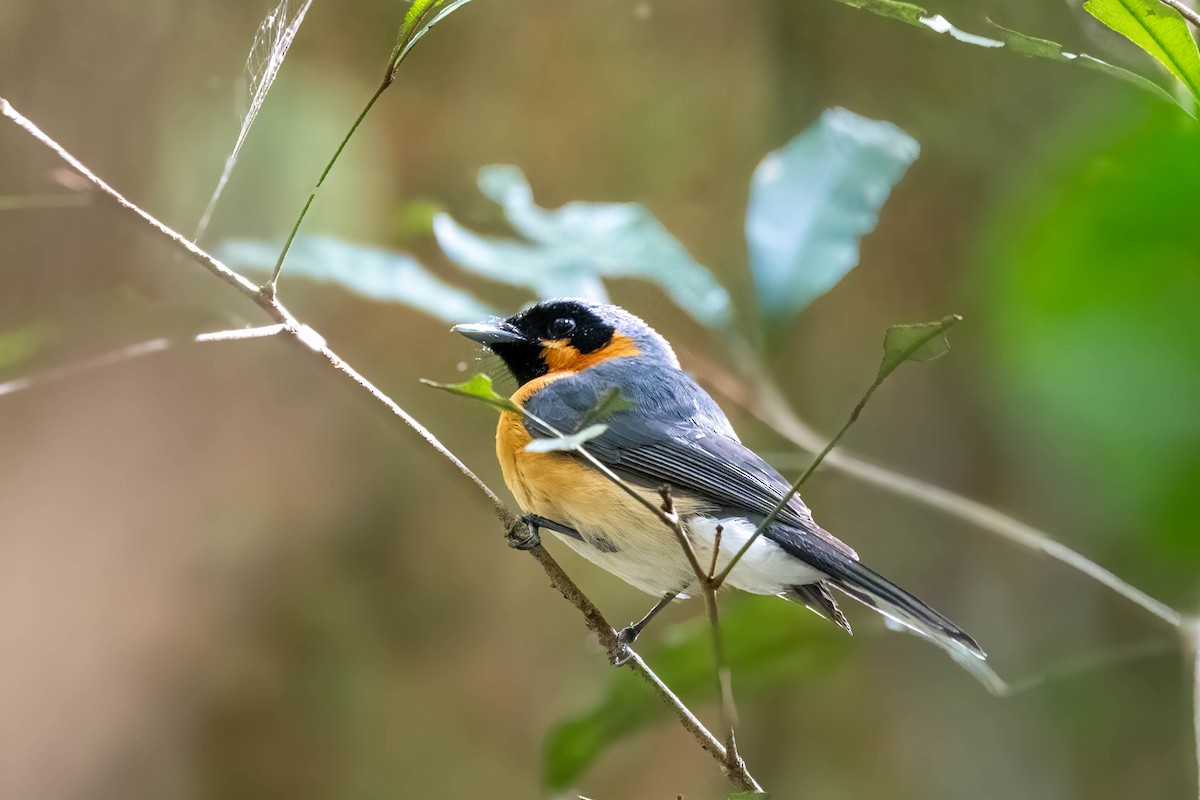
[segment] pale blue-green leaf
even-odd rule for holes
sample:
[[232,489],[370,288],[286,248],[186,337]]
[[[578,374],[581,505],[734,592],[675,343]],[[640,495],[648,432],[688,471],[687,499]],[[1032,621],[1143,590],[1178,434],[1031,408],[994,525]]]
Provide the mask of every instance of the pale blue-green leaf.
[[526,286],[542,297],[561,296],[560,285],[583,284],[585,295],[596,299],[602,291],[601,278],[639,278],[658,284],[674,302],[700,322],[710,326],[727,326],[732,315],[729,295],[643,205],[629,203],[573,202],[551,211],[535,204],[532,191],[522,172],[515,166],[491,166],[481,169],[478,180],[481,191],[501,206],[511,226],[525,240],[521,243],[475,236],[467,240],[465,231],[450,220],[435,224],[435,233],[449,256],[466,267],[495,279]]
[[511,400],[502,396],[495,391],[490,377],[482,373],[475,375],[467,381],[455,384],[441,383],[425,379],[420,379],[423,384],[457,395],[481,401],[501,411],[522,414],[522,409]]
[[[289,275],[333,283],[373,300],[400,303],[447,322],[458,323],[478,320],[497,314],[493,309],[467,292],[442,281],[430,273],[409,255],[341,241],[334,238],[315,236],[296,239],[289,253],[288,267]],[[281,244],[249,240],[229,240],[218,246],[214,252],[217,257],[235,269],[270,273],[279,252]]]
[[533,453],[564,452],[576,450],[589,441],[601,435],[607,430],[607,426],[603,424],[594,424],[584,428],[577,433],[564,435],[558,437],[534,439],[525,446],[525,451]]
[[567,260],[559,253],[522,241],[481,236],[461,226],[446,213],[435,215],[433,222],[434,234],[447,257],[468,271],[492,280],[528,289],[541,299],[560,297],[580,297],[605,303],[609,297],[594,269],[581,260]]
[[764,316],[773,323],[782,322],[831,289],[859,260],[859,239],[875,227],[880,209],[892,189],[920,153],[917,142],[893,124],[871,120],[840,108],[825,111],[817,122],[780,149],[767,155],[753,173],[745,227],[752,270]]

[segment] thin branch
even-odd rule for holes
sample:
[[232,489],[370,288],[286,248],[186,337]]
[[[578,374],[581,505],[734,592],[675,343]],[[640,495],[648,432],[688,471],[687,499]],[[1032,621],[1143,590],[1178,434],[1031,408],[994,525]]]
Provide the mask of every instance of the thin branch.
[[172,242],[217,277],[237,290],[246,297],[253,299],[259,295],[259,288],[253,283],[235,272],[128,200],[93,173],[83,164],[42,131],[31,121],[15,110],[6,99],[0,97],[0,115],[10,120],[54,153],[64,162],[102,192],[121,209],[152,228],[161,236]]
[[887,359],[868,388],[852,410],[843,426],[828,442],[791,486],[788,491],[776,504],[768,515],[763,519],[715,580],[716,587],[720,586],[743,556],[790,502],[802,486],[840,442],[856,421],[874,393],[898,365],[906,361],[929,342],[945,334],[947,330],[961,320],[956,314],[945,318],[936,326],[930,328],[928,332],[915,340],[896,357]]
[[49,369],[39,374],[21,377],[0,384],[0,396],[11,394],[37,386],[62,380],[143,356],[164,351],[172,346],[172,342],[164,337],[127,346],[100,354],[80,361]]
[[[1133,586],[1098,564],[1052,538],[1048,533],[989,506],[933,484],[866,461],[844,450],[828,453],[824,461],[826,465],[865,482],[956,517],[1013,543],[1056,560],[1100,583],[1168,624],[1177,627],[1181,624],[1181,613]],[[763,371],[761,365],[751,358],[739,359],[747,368],[747,381],[742,381],[713,363],[693,355],[691,359],[709,385],[799,447],[810,452],[817,452],[822,448],[824,439],[797,415]]]
[[265,338],[277,335],[286,331],[286,326],[282,324],[269,325],[251,328],[232,329],[196,335],[193,340],[198,343],[247,340],[245,339]]
[[369,112],[392,81],[385,79],[366,103],[325,166],[302,208],[280,252],[267,285],[269,291],[273,296],[286,257],[295,238],[309,210],[325,180],[343,151]]
[[550,578],[551,585],[581,612],[589,629],[594,633],[611,660],[624,659],[620,666],[627,666],[647,682],[662,701],[677,714],[682,726],[694,737],[701,747],[718,761],[723,772],[732,783],[742,791],[762,791],[743,764],[731,764],[725,747],[677,697],[631,648],[623,647],[614,629],[588,597],[582,592],[544,548],[539,545],[529,550]]
[[285,326],[281,324],[253,328],[228,330],[200,334],[185,340],[173,340],[161,337],[125,346],[74,362],[50,368],[42,372],[17,378],[0,384],[0,396],[67,379],[153,354],[161,353],[181,345],[199,343],[234,341],[273,336],[285,331]]
[[[657,505],[639,492],[618,476],[606,465],[600,461],[586,449],[586,445],[580,444],[571,449],[581,456],[607,479],[648,510],[673,532],[698,580],[702,586],[706,578],[694,549],[683,528],[680,520],[673,510],[668,510],[666,503],[669,498],[669,487],[660,488],[660,494],[664,496],[664,506]],[[522,407],[521,414],[545,429],[557,438],[564,438],[565,434]]]
[[[713,578],[720,540],[720,527],[715,535],[711,569],[705,573],[673,503],[670,487],[665,485],[658,489],[663,505],[657,506],[637,491],[591,454],[582,443],[572,448],[611,482],[650,511],[672,531],[690,565],[704,599],[706,611],[711,627],[718,698],[721,710],[722,726],[726,732],[726,741],[721,761],[723,771],[729,776],[739,776],[735,782],[744,783],[752,791],[762,791],[737,750],[735,731],[737,716],[732,687],[732,674],[725,657],[716,593],[721,581]],[[544,420],[522,408],[522,414],[555,436],[563,439],[564,434]]]
[[293,226],[278,257],[270,279],[264,288],[270,296],[275,296],[278,279],[288,252],[309,210],[324,182],[352,137],[385,90],[395,82],[399,67],[412,49],[437,23],[470,0],[457,0],[445,5],[440,2],[429,4],[419,11],[415,6],[411,7],[403,22],[380,84],[363,108],[339,144],[324,168]]
[[[507,528],[517,519],[494,492],[423,425],[336,354],[314,329],[299,322],[272,292],[258,287],[164,224],[126,199],[17,111],[4,99],[0,97],[0,114],[11,120],[80,174],[118,207],[149,227],[165,240],[260,307],[277,325],[255,330],[262,331],[280,329],[289,335],[289,339],[325,362],[412,428],[439,453],[450,461],[482,491],[492,504],[494,512]],[[759,787],[742,764],[731,765],[724,746],[672,692],[631,648],[621,649],[616,633],[596,607],[543,548],[537,546],[528,550],[550,578],[551,584],[583,614],[586,624],[595,634],[610,656],[620,650],[625,664],[648,683],[663,702],[674,711],[681,724],[714,759],[731,782],[741,790],[758,791]]]
[[1177,11],[1189,22],[1194,26],[1200,27],[1200,14],[1181,0],[1159,0],[1164,4],[1171,7]]
[[[1184,628],[1185,650],[1189,655],[1193,663],[1193,709],[1194,743],[1196,748],[1197,774],[1200,775],[1200,617],[1194,617],[1187,620]],[[1198,793],[1200,793],[1200,778],[1198,776]]]

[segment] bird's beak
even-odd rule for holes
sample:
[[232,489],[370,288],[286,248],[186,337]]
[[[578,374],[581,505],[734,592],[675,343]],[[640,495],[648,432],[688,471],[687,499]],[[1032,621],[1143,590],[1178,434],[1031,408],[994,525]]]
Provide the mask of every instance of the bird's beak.
[[451,330],[458,333],[471,340],[485,346],[492,346],[500,344],[510,344],[526,342],[527,338],[514,330],[494,325],[483,323],[476,324],[461,324],[453,326]]

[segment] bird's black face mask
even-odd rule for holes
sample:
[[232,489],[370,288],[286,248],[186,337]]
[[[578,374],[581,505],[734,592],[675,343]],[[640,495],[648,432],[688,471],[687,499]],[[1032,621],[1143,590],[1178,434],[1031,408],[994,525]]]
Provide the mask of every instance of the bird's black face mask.
[[486,346],[502,359],[520,386],[552,372],[581,370],[612,357],[636,355],[638,351],[633,341],[617,333],[612,325],[582,303],[570,299],[540,304],[494,324],[466,325],[455,326],[456,331]]

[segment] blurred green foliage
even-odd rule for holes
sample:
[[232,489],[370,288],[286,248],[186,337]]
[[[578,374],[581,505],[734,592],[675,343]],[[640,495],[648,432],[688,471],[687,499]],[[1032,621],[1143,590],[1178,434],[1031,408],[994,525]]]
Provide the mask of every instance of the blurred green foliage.
[[[862,265],[780,334],[777,380],[806,417],[828,427],[854,398],[886,323],[963,309],[972,323],[955,332],[963,357],[897,380],[852,443],[872,456],[1048,525],[1073,545],[1180,608],[1195,608],[1197,585],[1197,265],[1193,243],[1197,133],[1180,110],[1067,62],[1153,86],[1121,63],[1174,83],[1078,10],[1042,2],[944,0],[931,12],[904,2],[738,4],[684,0],[598,4],[540,0],[518,15],[502,3],[477,3],[427,40],[346,150],[305,229],[337,238],[346,289],[381,265],[385,285],[403,247],[432,275],[507,314],[530,298],[526,288],[490,284],[448,262],[428,235],[436,209],[408,205],[427,196],[469,230],[491,230],[496,210],[470,187],[482,164],[519,163],[552,216],[578,197],[631,198],[747,310],[755,303],[742,232],[748,175],[759,160],[834,105],[896,123],[924,148],[862,248]],[[580,625],[433,458],[268,342],[194,350],[8,399],[0,423],[5,605],[4,718],[5,796],[532,797],[543,733],[566,714],[578,714],[545,745],[564,784],[586,779],[588,797],[727,795],[712,763],[590,647]],[[929,647],[858,623],[856,643],[797,608],[769,598],[749,601],[748,663],[735,666],[744,753],[779,796],[960,798],[1177,797],[1195,790],[1184,673],[1172,658],[1057,682],[1003,703],[985,695]],[[270,3],[78,5],[66,18],[34,0],[0,4],[0,70],[5,93],[126,193],[187,231],[240,119],[231,109],[245,41]],[[964,530],[961,524],[821,473],[805,493],[821,521],[978,634],[1005,673],[1038,674],[1062,657],[1155,633],[1088,581]],[[101,208],[0,214],[0,309],[8,332],[51,319],[80,350],[226,326],[246,312]],[[277,240],[378,77],[399,16],[395,3],[314,4],[214,220],[214,236]],[[484,473],[492,466],[491,426],[415,382],[477,356],[435,321],[308,284],[300,257],[284,270],[285,299]],[[703,700],[712,694],[704,625],[649,632],[650,661]],[[651,286],[616,278],[604,290],[667,333],[683,355],[724,356]],[[4,195],[53,188],[51,169],[17,137],[0,139]],[[640,609],[642,599],[564,552],[565,564],[615,620]],[[741,416],[734,421],[751,447],[779,448],[779,438]],[[76,355],[58,347],[25,352],[40,369]],[[987,24],[993,18],[1051,38],[1039,39]]]
[[1166,108],[1134,106],[1120,112],[1120,122],[1083,136],[1072,132],[1069,150],[1055,149],[1034,170],[1035,179],[996,215],[984,257],[989,266],[993,338],[1004,375],[1004,390],[1011,393],[1021,421],[1061,451],[1062,467],[1083,475],[1098,494],[1093,505],[1079,511],[1118,547],[1116,559],[1137,582],[1154,581],[1178,605],[1191,605],[1198,599],[1196,575],[1200,573],[1200,505],[1194,501],[1200,478],[1200,273],[1194,221],[1200,202],[1200,127]]
[[[814,681],[834,669],[850,652],[850,640],[837,628],[773,597],[745,597],[726,601],[727,608],[720,617],[728,662],[733,672],[737,697],[747,699],[758,697],[782,683],[801,682],[811,687]],[[651,723],[668,720],[671,714],[645,683],[627,670],[613,670],[601,697],[586,711],[558,724],[549,734],[545,745],[543,775],[547,787],[560,790],[572,786],[606,748]],[[663,645],[654,648],[645,659],[665,683],[688,705],[709,704],[714,700],[715,673],[712,655],[711,630],[706,620],[700,619],[674,627]]]

